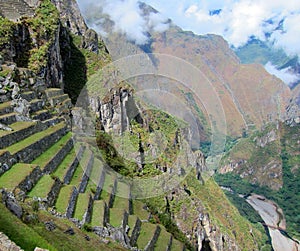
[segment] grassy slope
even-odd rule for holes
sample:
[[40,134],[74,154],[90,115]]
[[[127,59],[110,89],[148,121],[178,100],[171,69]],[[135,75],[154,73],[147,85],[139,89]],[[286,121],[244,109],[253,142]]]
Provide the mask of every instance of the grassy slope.
[[[282,182],[281,176],[274,177],[270,178],[273,172],[279,172],[280,167],[282,163],[282,160],[280,156],[281,149],[280,136],[279,138],[280,133],[277,132],[275,125],[269,125],[264,131],[260,132],[256,132],[249,137],[240,139],[233,147],[233,148],[224,155],[220,165],[222,167],[230,163],[237,164],[239,168],[236,168],[235,172],[244,176],[249,180],[254,183],[258,183],[262,186],[267,186],[275,189],[281,186]],[[260,146],[257,142],[262,141],[267,138],[266,135],[272,131],[276,133],[276,139],[268,143],[264,147]],[[276,165],[276,168],[269,168]]]
[[[108,244],[101,244],[99,237],[92,233],[77,229],[73,223],[65,219],[59,219],[54,217],[45,211],[33,212],[31,208],[27,205],[25,205],[27,214],[33,217],[30,223],[26,224],[9,212],[9,210],[0,202],[0,231],[6,234],[9,238],[26,251],[31,251],[35,249],[35,247],[39,247],[47,249],[51,251],[62,250],[74,251],[81,250],[104,250],[102,251],[125,250],[117,244],[112,243]],[[53,231],[46,231],[44,223],[52,221],[56,225],[56,229]],[[75,230],[75,235],[68,235],[63,232],[71,227]],[[90,242],[85,239],[86,235],[90,237]]]
[[[257,242],[259,246],[264,246],[267,240],[267,237],[253,225],[240,215],[238,211],[231,203],[217,184],[211,179],[206,182],[204,186],[200,184],[193,174],[189,174],[187,178],[184,182],[186,184],[186,188],[191,192],[191,196],[184,195],[180,195],[170,202],[170,210],[172,215],[177,215],[181,226],[188,228],[194,225],[194,220],[199,213],[196,208],[202,208],[203,213],[208,213],[213,224],[215,224],[220,228],[222,232],[227,234],[231,238],[236,240],[237,244],[244,250],[255,250]],[[154,198],[147,201],[149,206],[158,210],[158,216],[160,223],[166,226],[167,230],[174,234],[175,231],[175,237],[183,241],[184,241],[175,226],[170,223],[170,221],[166,220],[167,217],[164,197]],[[181,219],[183,214],[186,215],[186,219]],[[249,233],[251,228],[253,231],[253,236]]]
[[253,40],[243,46],[235,50],[235,51],[237,55],[240,59],[243,64],[258,63],[260,63],[264,65],[268,62],[270,62],[274,65],[279,66],[283,65],[291,59],[285,53],[282,49],[276,49],[272,48],[265,43],[261,41],[257,40]]
[[0,209],[1,213],[0,216],[0,231],[5,233],[8,237],[18,245],[22,247],[25,251],[30,250],[34,250],[35,247],[39,247],[51,250],[57,250],[48,242],[36,232],[11,213],[1,202],[0,204]]

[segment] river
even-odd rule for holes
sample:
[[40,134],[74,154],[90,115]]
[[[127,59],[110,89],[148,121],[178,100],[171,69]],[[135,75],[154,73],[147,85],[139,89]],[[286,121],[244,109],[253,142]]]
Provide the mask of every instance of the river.
[[282,234],[279,230],[278,227],[283,230],[287,229],[286,228],[286,224],[284,216],[282,211],[277,204],[272,201],[268,200],[264,197],[260,195],[253,194],[247,198],[247,202],[258,212],[268,228],[271,238],[274,251],[300,251],[300,245],[296,242]]

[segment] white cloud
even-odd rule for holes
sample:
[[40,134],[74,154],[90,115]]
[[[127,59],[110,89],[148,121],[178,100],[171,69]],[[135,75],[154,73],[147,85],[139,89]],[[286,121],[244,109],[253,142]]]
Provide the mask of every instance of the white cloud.
[[150,13],[148,21],[148,28],[149,30],[152,29],[157,32],[162,32],[166,31],[169,27],[169,25],[168,20],[159,13]]
[[[142,44],[148,41],[147,33],[152,29],[156,31],[163,31],[167,29],[166,18],[170,18],[179,26],[185,30],[190,30],[197,34],[206,34],[211,33],[221,35],[232,45],[236,47],[241,46],[247,42],[249,38],[254,37],[264,40],[269,40],[274,43],[277,47],[283,48],[289,55],[300,55],[300,0],[234,0],[178,0],[166,1],[156,0],[144,0],[144,2],[152,6],[163,14],[162,15],[152,13],[147,20],[143,17],[141,12],[138,7],[138,0],[78,0],[80,7],[88,6],[92,3],[102,6],[105,13],[108,14],[115,23],[115,29],[127,35],[128,38],[138,44]],[[221,9],[220,13],[215,15],[210,15],[211,11]],[[283,31],[276,29],[283,19]],[[271,33],[271,37],[265,36]]]
[[265,68],[269,73],[274,75],[280,79],[285,83],[288,85],[290,85],[294,84],[300,80],[300,76],[290,72],[290,68],[289,67],[281,70],[279,70],[273,65],[269,62],[265,65]]
[[283,23],[283,31],[278,30],[274,32],[273,33],[271,37],[277,47],[282,48],[286,51],[287,54],[294,56],[295,54],[300,55],[300,14],[292,14],[285,19]]
[[127,35],[128,39],[138,44],[143,44],[147,43],[148,39],[146,32],[144,28],[147,24],[145,20],[142,16],[141,10],[139,8],[138,3],[134,0],[127,0],[123,1],[117,0],[115,1],[105,1],[103,5],[103,12],[109,15],[111,19],[115,24],[114,28],[116,32],[117,31]]
[[[241,46],[247,42],[249,38],[254,37],[264,40],[268,40],[267,34],[272,34],[271,41],[274,41],[277,46],[284,49],[290,55],[300,55],[300,1],[298,0],[240,0],[203,0],[199,1],[193,0],[175,0],[171,1],[151,0],[144,1],[156,8],[164,15],[170,18],[179,26],[186,30],[191,30],[197,34],[203,34],[212,33],[221,35],[232,45],[236,47]],[[282,19],[286,19],[283,24],[284,32],[275,31]],[[210,15],[210,11],[219,9],[222,9],[219,15]]]
[[[86,1],[82,0],[78,0],[81,9],[85,15],[89,14],[85,12],[94,11],[98,11],[107,14],[114,23],[114,31],[125,34],[130,41],[134,42],[138,45],[148,44],[149,38],[147,33],[152,30],[159,32],[163,32],[169,28],[168,19],[164,17],[159,13],[152,13],[147,17],[144,16],[141,9],[139,7],[139,2],[136,0],[90,0]],[[92,20],[99,23],[98,27],[93,26],[101,35],[106,36],[107,34],[101,26],[101,19],[97,20]]]

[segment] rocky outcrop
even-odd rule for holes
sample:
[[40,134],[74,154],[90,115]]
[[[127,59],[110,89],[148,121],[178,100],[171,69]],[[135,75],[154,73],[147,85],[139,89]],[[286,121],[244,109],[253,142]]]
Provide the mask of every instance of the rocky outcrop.
[[61,35],[61,29],[65,29],[60,25],[58,25],[58,29],[56,31],[55,36],[51,45],[48,51],[48,60],[46,68],[42,71],[41,72],[41,77],[46,80],[44,81],[47,83],[47,87],[51,87],[62,88],[63,90],[63,60],[61,54],[60,39],[61,41],[60,33]]
[[23,215],[23,209],[20,205],[18,201],[16,199],[13,193],[5,191],[6,190],[0,190],[0,194],[2,195],[2,202],[4,203],[8,210],[9,210],[15,215],[19,218],[21,218]]
[[[198,198],[192,198],[190,204],[182,204],[182,207],[176,213],[172,214],[172,216],[176,223],[179,229],[185,234],[192,244],[198,251],[204,250],[223,251],[232,250],[237,251],[241,250],[236,240],[231,236],[231,237],[222,230],[221,230],[219,226],[212,222],[210,215],[200,199]],[[168,200],[170,201],[170,210],[172,211],[176,210],[176,204],[183,200],[186,201],[190,199],[185,197],[187,197],[187,187],[178,187],[171,192],[168,196]],[[191,196],[193,192],[189,191],[189,196]],[[215,212],[210,212],[213,214]]]
[[222,233],[217,227],[212,224],[208,214],[200,214],[199,216],[199,220],[198,225],[196,229],[196,233],[198,237],[198,247],[197,251],[198,250],[225,251],[226,250],[234,251],[238,251],[241,250],[233,240],[229,238],[226,234],[222,234]]
[[292,126],[295,125],[300,124],[300,85],[299,85],[295,88],[294,92],[294,96],[287,107],[287,119],[286,117],[287,124],[292,125]]
[[88,28],[81,14],[77,3],[76,0],[55,0],[51,1],[53,2],[60,13],[61,18],[63,25],[69,29],[72,33],[78,35],[83,36],[85,35]]
[[103,125],[105,132],[112,132],[119,135],[128,130],[130,126],[130,120],[136,118],[140,116],[140,112],[135,103],[133,97],[132,93],[129,89],[123,88],[113,89],[111,93],[102,100],[91,98],[91,104],[95,104],[93,107],[94,111],[99,111],[99,115],[102,126]]

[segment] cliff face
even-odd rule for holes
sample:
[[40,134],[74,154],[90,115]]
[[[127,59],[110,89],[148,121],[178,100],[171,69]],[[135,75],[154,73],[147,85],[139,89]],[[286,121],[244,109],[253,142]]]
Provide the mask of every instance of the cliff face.
[[84,36],[87,32],[88,28],[81,14],[77,3],[76,0],[65,0],[67,1],[61,0],[53,0],[52,2],[54,3],[60,14],[62,24],[67,28],[71,31],[70,32],[76,35]]
[[[24,12],[23,16],[19,22],[15,23],[7,20],[3,28],[4,36],[8,39],[1,42],[1,51],[4,61],[15,62],[18,67],[29,68],[35,72],[37,76],[43,78],[49,87],[54,87],[65,88],[64,84],[66,75],[66,71],[71,63],[71,59],[76,52],[72,51],[72,36],[77,36],[81,39],[78,45],[78,50],[82,48],[90,52],[97,54],[99,53],[98,42],[98,35],[92,30],[88,29],[82,17],[77,5],[76,1],[53,1],[53,5],[49,0],[45,1],[30,1],[27,3],[34,7],[30,10],[35,12],[33,18]],[[11,6],[15,6],[12,0]]]
[[287,108],[287,123],[291,125],[295,125],[300,124],[300,87],[298,84],[293,90],[293,96]]

